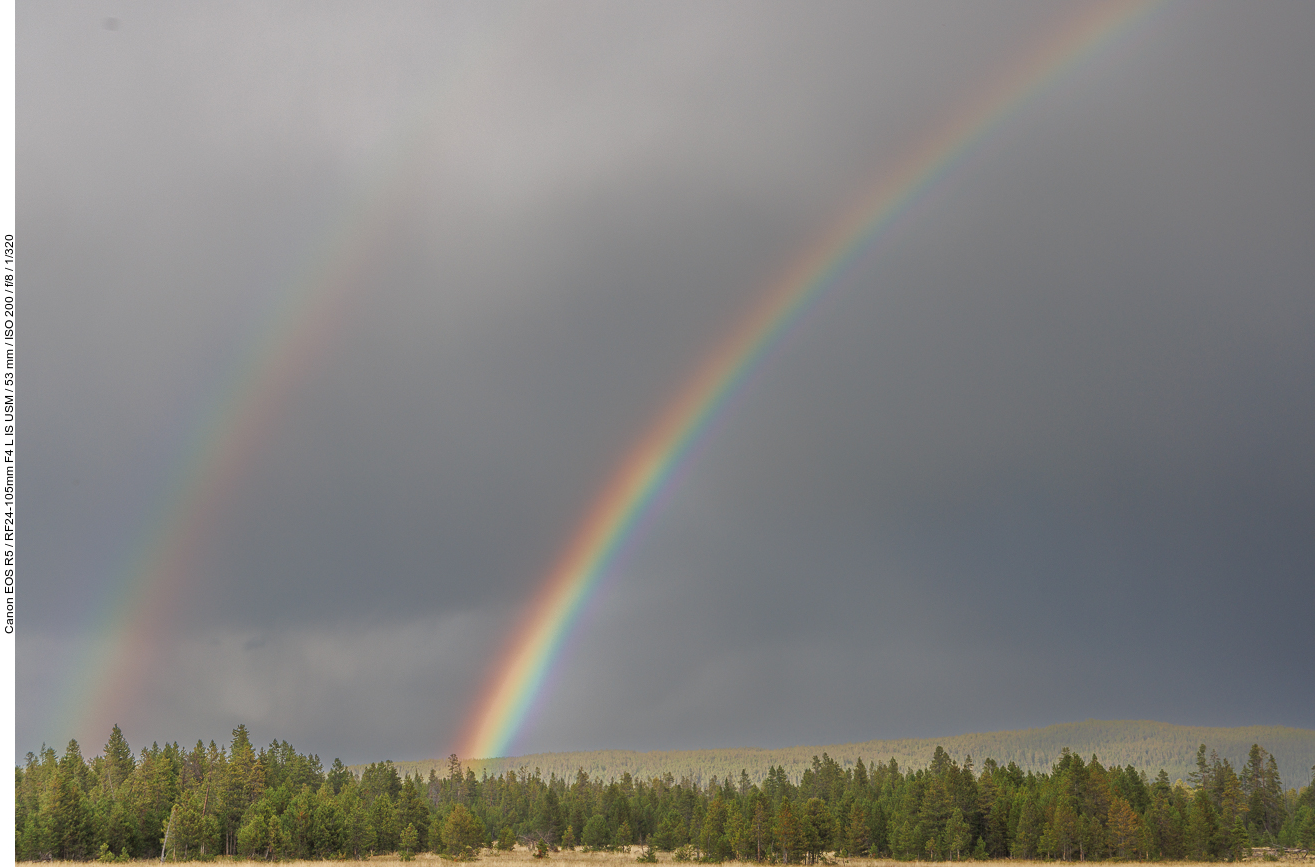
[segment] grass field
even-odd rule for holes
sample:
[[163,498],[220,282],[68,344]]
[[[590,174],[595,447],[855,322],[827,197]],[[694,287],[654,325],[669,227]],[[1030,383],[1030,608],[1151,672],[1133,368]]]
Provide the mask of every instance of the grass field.
[[[528,849],[519,846],[512,852],[482,851],[478,862],[490,867],[548,867],[555,864],[559,867],[630,867],[636,863],[639,847],[635,847],[630,854],[622,853],[564,851],[553,853],[546,859],[534,859]],[[358,861],[285,861],[280,863],[287,865],[324,865],[337,863],[368,864],[372,867],[389,867],[455,865],[460,863],[429,853],[421,853],[409,862],[404,862],[395,855],[382,855]],[[860,858],[846,859],[840,858],[832,863],[854,867],[907,867],[911,864],[931,863]],[[233,867],[262,867],[274,862],[259,860],[244,860],[219,858],[216,862]],[[1056,862],[1002,860],[994,863],[1011,867],[1053,867]],[[1204,862],[1155,862],[1166,867],[1183,867]],[[658,852],[659,863],[673,864],[671,853]],[[1285,858],[1276,863],[1303,864],[1303,859]],[[132,862],[139,864],[158,863],[158,858]],[[57,861],[52,864],[87,864],[96,862],[73,862]],[[725,862],[730,865],[743,863],[747,866],[753,862]],[[1304,861],[1307,865],[1314,859]]]

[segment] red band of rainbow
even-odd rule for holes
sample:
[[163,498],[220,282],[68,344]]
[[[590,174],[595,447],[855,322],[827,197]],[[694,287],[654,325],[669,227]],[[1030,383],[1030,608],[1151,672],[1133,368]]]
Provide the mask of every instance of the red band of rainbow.
[[1142,0],[1115,0],[1087,8],[913,152],[900,166],[882,176],[850,210],[775,283],[723,341],[634,446],[595,501],[528,608],[522,624],[496,664],[460,741],[459,754],[466,758],[491,758],[507,754],[577,618],[616,556],[664,486],[731,395],[771,348],[911,203],[933,186],[981,139],[1011,115],[1013,111],[1153,6]]

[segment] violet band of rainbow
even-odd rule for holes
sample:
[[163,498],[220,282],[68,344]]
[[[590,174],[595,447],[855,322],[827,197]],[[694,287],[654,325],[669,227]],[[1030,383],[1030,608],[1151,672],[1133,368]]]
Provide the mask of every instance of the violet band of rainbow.
[[910,206],[934,187],[979,141],[1060,76],[1143,18],[1157,3],[1144,0],[1115,0],[1086,7],[913,151],[899,166],[878,178],[858,201],[776,281],[724,339],[637,441],[598,496],[528,606],[521,625],[489,674],[460,740],[458,754],[467,759],[504,757],[520,730],[579,615],[638,524],[704,432],[769,351]]

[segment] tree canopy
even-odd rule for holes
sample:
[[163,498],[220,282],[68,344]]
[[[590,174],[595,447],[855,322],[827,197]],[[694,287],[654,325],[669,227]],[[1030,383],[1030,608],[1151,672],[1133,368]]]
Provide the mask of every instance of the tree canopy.
[[101,753],[87,760],[75,740],[59,756],[48,747],[16,769],[16,842],[21,860],[159,857],[162,846],[175,861],[223,855],[268,858],[364,857],[370,853],[431,851],[460,856],[501,841],[611,849],[637,845],[713,862],[732,859],[811,864],[828,853],[933,860],[1003,857],[1085,860],[1142,858],[1236,860],[1248,846],[1315,847],[1315,792],[1283,788],[1275,758],[1257,743],[1239,769],[1201,744],[1189,785],[1127,765],[1106,765],[1068,750],[1045,772],[1025,771],[1013,762],[957,760],[938,747],[924,768],[901,767],[895,759],[842,764],[823,752],[796,776],[775,765],[756,783],[746,771],[700,781],[668,772],[645,779],[608,779],[579,770],[570,778],[522,768],[479,777],[452,755],[445,775],[400,773],[392,762],[375,763],[354,774],[336,759],[326,773],[318,756],[300,754],[284,740],[257,751],[243,725],[234,730],[230,744],[152,745],[135,756],[116,725]]

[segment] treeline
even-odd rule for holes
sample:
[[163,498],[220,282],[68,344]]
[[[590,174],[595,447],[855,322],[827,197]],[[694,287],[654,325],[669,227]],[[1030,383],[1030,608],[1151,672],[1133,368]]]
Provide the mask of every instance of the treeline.
[[[1186,779],[1195,766],[1197,745],[1207,743],[1237,768],[1246,762],[1250,745],[1261,743],[1276,757],[1283,779],[1291,786],[1305,785],[1315,761],[1315,730],[1277,726],[1217,727],[1187,726],[1151,721],[1085,721],[1031,729],[958,735],[935,739],[899,739],[766,749],[742,748],[640,752],[619,750],[535,754],[518,757],[473,759],[466,762],[477,774],[496,776],[523,766],[541,768],[542,774],[573,778],[578,768],[607,780],[628,772],[636,779],[649,779],[669,771],[702,784],[716,774],[720,779],[746,769],[752,782],[761,783],[771,768],[782,767],[790,778],[798,780],[813,758],[825,751],[843,767],[852,767],[859,757],[895,758],[901,767],[926,767],[938,746],[957,759],[967,756],[990,756],[1003,766],[1012,761],[1024,771],[1047,772],[1060,760],[1064,748],[1083,756],[1099,755],[1104,764],[1166,770],[1171,781]],[[418,773],[425,778],[433,768],[440,776],[446,774],[446,759],[396,763],[400,773]]]
[[452,755],[445,774],[401,775],[391,762],[371,764],[358,777],[336,760],[326,772],[317,756],[299,754],[285,741],[256,751],[242,725],[226,748],[198,743],[190,752],[173,743],[133,753],[116,725],[102,753],[87,761],[73,741],[61,757],[48,747],[17,770],[16,839],[19,858],[123,860],[161,855],[180,860],[229,855],[263,858],[360,858],[372,853],[433,851],[467,858],[484,846],[621,848],[643,846],[639,861],[653,858],[654,850],[674,851],[676,860],[814,863],[822,853],[938,860],[985,858],[1236,860],[1248,846],[1315,847],[1315,790],[1284,790],[1274,757],[1256,744],[1239,768],[1200,747],[1188,784],[1171,783],[1163,770],[1154,779],[1130,765],[1107,767],[1066,751],[1048,772],[1024,772],[1014,763],[957,761],[938,748],[927,768],[901,770],[896,760],[843,767],[824,753],[794,780],[778,765],[757,783],[746,774],[701,783],[667,773],[647,780],[594,778],[580,769],[571,780],[522,768],[479,778]]

